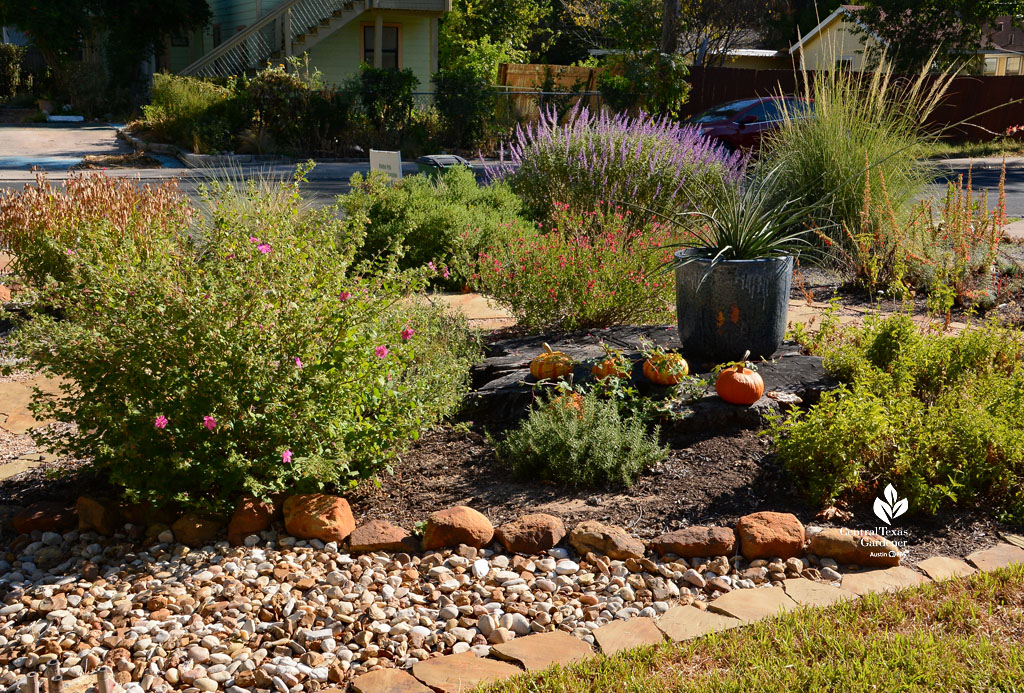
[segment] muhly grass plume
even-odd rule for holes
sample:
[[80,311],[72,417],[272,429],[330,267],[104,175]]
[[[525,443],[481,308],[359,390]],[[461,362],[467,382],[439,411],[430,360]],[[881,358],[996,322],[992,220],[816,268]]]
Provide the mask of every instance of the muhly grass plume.
[[606,211],[619,204],[662,214],[675,213],[710,200],[724,187],[738,183],[746,165],[746,157],[740,153],[730,153],[721,145],[701,135],[697,128],[681,125],[670,118],[639,115],[592,113],[584,106],[572,109],[563,120],[553,108],[544,110],[536,124],[517,127],[511,142],[501,147],[501,164],[491,176],[506,179],[536,215],[546,217],[551,215],[553,200],[564,202],[577,210],[602,208]]

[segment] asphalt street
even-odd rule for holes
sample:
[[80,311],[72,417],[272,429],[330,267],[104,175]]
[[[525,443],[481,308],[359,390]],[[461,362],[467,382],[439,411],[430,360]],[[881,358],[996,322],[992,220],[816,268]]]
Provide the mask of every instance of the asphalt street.
[[[0,126],[0,188],[20,188],[36,179],[33,169],[44,171],[51,180],[57,181],[67,177],[69,168],[80,162],[88,154],[113,154],[130,152],[128,145],[116,137],[116,126],[90,124],[82,126],[35,125],[31,126]],[[291,164],[253,165],[205,169],[189,168],[171,156],[157,156],[164,167],[157,169],[110,169],[107,175],[135,177],[141,184],[177,177],[183,190],[195,197],[197,186],[211,178],[261,176],[289,179],[294,168]],[[303,188],[305,195],[314,202],[324,205],[349,190],[349,178],[356,172],[366,173],[370,168],[367,162],[322,161],[318,163]],[[1001,162],[997,160],[972,161],[957,159],[934,163],[939,173],[929,193],[942,195],[947,181],[971,174],[975,191],[989,190],[989,205],[996,205]],[[1024,158],[1008,161],[1005,187],[1007,215],[1024,219]],[[402,169],[405,175],[417,173],[415,162],[405,162]]]

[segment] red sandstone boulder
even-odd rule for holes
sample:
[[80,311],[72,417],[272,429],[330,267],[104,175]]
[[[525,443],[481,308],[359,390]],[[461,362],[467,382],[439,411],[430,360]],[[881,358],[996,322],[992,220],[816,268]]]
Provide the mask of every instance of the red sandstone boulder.
[[31,505],[22,510],[11,519],[11,525],[18,534],[30,534],[34,531],[63,533],[74,529],[77,525],[77,518],[74,511],[61,503],[47,502],[39,502]]
[[302,539],[319,539],[325,542],[342,542],[355,530],[355,522],[349,505],[346,499],[325,494],[292,495],[286,499],[283,507],[285,526],[289,534]]
[[267,530],[278,513],[273,503],[250,497],[245,497],[237,505],[228,524],[228,539],[232,546],[239,546],[243,544],[246,537]]
[[448,547],[455,547],[462,544],[476,548],[486,547],[492,541],[494,534],[493,524],[482,514],[466,506],[456,506],[451,508],[433,513],[428,519],[424,532],[422,545],[425,550],[431,550]]
[[858,533],[845,529],[825,529],[811,538],[809,550],[821,558],[831,558],[841,565],[878,566],[886,567],[900,565],[900,550],[889,540],[870,532]]
[[523,516],[512,522],[500,526],[495,533],[495,537],[504,547],[507,552],[532,555],[544,552],[554,547],[564,538],[566,531],[564,524],[561,519],[548,514],[536,513]]
[[375,552],[379,551],[396,552],[408,552],[417,553],[419,549],[419,542],[409,531],[383,520],[376,519],[369,521],[355,529],[349,537],[349,549],[354,552]]
[[645,553],[645,546],[640,540],[630,535],[620,527],[604,524],[597,521],[589,520],[578,525],[571,533],[569,542],[582,557],[592,552],[605,555],[614,560],[624,560],[630,558],[642,558]]
[[805,535],[803,524],[791,513],[760,512],[742,517],[737,524],[736,531],[740,541],[741,553],[747,560],[797,557],[803,554]]
[[193,547],[205,546],[214,543],[223,526],[222,522],[215,519],[203,516],[196,513],[187,513],[174,522],[171,527],[177,541]]
[[662,556],[669,553],[685,558],[725,556],[730,557],[734,555],[736,550],[736,537],[732,528],[720,527],[693,526],[664,534],[656,538],[648,546]]
[[111,499],[80,496],[76,504],[76,510],[78,517],[78,528],[82,531],[95,531],[101,535],[110,536],[119,531],[124,526],[118,502]]

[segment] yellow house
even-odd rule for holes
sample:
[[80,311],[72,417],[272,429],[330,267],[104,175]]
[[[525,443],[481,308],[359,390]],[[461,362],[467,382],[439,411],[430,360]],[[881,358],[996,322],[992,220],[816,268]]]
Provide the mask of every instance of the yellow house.
[[[857,71],[865,70],[865,54],[882,46],[882,40],[865,29],[856,18],[856,12],[863,6],[853,5],[842,5],[823,20],[789,49],[790,54],[802,69],[811,70],[829,69],[838,66]],[[976,52],[976,59],[970,61],[964,71],[993,76],[1022,75],[1022,53],[1024,49],[1024,32],[1015,30],[1012,18],[1004,17],[990,28],[985,47]]]
[[879,43],[874,38],[861,33],[862,29],[855,17],[855,12],[863,7],[854,5],[842,5],[823,20],[789,49],[790,55],[794,57],[801,69],[811,71],[841,67],[861,72],[865,66],[865,54],[869,48],[877,47]]
[[191,36],[173,37],[164,57],[164,67],[178,74],[210,77],[235,75],[257,70],[269,62],[282,62],[290,56],[308,55],[311,67],[319,69],[328,84],[339,84],[357,72],[363,62],[376,67],[411,69],[419,80],[419,89],[429,90],[433,75],[437,70],[438,40],[438,21],[451,7],[451,0],[209,0],[213,18],[209,27]]

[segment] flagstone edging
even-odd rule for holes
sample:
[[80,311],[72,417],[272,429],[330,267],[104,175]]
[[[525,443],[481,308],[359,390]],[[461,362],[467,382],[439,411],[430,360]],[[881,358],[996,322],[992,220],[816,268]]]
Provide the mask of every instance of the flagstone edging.
[[[414,665],[410,673],[397,670],[376,670],[358,677],[352,683],[352,690],[362,693],[414,693],[430,690],[447,692],[465,690],[480,683],[504,679],[556,663],[563,665],[665,641],[680,642],[753,623],[801,608],[821,608],[838,602],[857,599],[866,594],[898,591],[922,584],[942,581],[981,572],[990,572],[1015,564],[1024,564],[1024,549],[1005,543],[968,555],[966,562],[938,556],[921,562],[923,574],[904,567],[865,571],[845,575],[840,589],[800,578],[785,581],[783,588],[770,587],[730,592],[709,603],[706,610],[692,605],[674,607],[657,619],[642,617],[612,622],[594,632],[598,648],[594,650],[586,643],[560,631],[531,635],[492,647],[490,656],[481,659],[471,652],[430,659]],[[578,645],[569,650],[566,638],[576,640]]]

